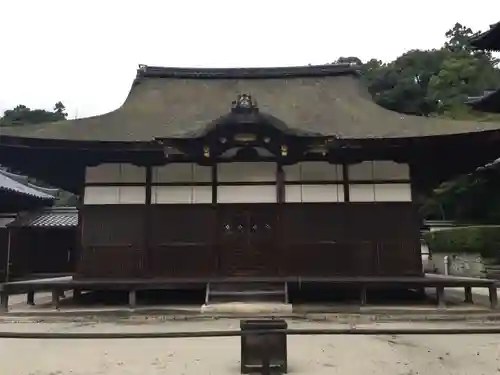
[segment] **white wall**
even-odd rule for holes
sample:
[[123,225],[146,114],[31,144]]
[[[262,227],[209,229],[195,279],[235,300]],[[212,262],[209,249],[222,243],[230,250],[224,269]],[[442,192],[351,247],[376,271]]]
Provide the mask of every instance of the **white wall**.
[[152,183],[168,183],[177,184],[174,186],[152,186],[151,204],[208,204],[212,203],[212,186],[191,186],[195,183],[203,183],[210,184],[212,180],[212,174],[211,167],[207,166],[202,166],[192,163],[174,163],[159,167],[154,167],[152,173]]
[[[86,186],[84,196],[84,204],[104,205],[105,204],[145,204],[146,191],[145,186]],[[86,184],[97,183],[118,184],[131,183],[145,183],[146,179],[146,168],[137,166],[130,164],[122,164],[116,163],[114,164],[103,164],[96,166],[86,168],[85,181]]]
[[[364,162],[352,165],[348,167],[350,201],[355,202],[412,202],[410,178],[410,170],[408,164],[402,164],[391,161],[364,161]],[[387,183],[376,183],[383,181]],[[389,182],[394,180],[394,184]],[[355,182],[364,182],[358,184]]]
[[[342,165],[331,164],[327,162],[302,162],[292,165],[283,167],[285,175],[285,201],[294,203],[303,202],[340,202],[344,201],[344,194],[342,182]],[[306,184],[296,184],[301,182],[310,182]],[[314,182],[323,182],[320,184],[314,184]],[[290,182],[296,182],[292,185]],[[328,181],[328,184],[323,183]]]
[[[366,161],[348,166],[350,201],[355,202],[412,202],[409,165],[390,161]],[[218,189],[217,196],[217,203],[277,203],[276,173],[278,164],[271,162],[235,162],[217,164]],[[211,167],[198,165],[193,163],[174,163],[159,167],[154,167],[152,171],[152,182],[174,184],[170,186],[152,186],[152,204],[203,204],[212,203],[212,189],[210,185],[212,178]],[[285,202],[344,202],[344,188],[342,182],[342,165],[329,164],[328,162],[302,162],[297,164],[283,167],[285,175]],[[127,164],[104,164],[94,167],[87,167],[85,180],[87,184],[97,183],[118,184],[145,184],[146,176],[146,168]],[[86,186],[85,191],[84,204],[144,204],[146,195],[145,186]],[[252,185],[252,183],[265,182],[267,185]],[[207,186],[192,186],[203,182]],[[231,182],[242,185],[231,186]]]
[[[276,184],[277,164],[272,162],[234,162],[232,163],[220,163],[217,167],[217,177],[218,181],[217,194],[217,203],[277,203],[277,189]],[[244,185],[245,182],[249,183],[258,182],[267,182],[267,185]],[[244,183],[236,186],[228,185],[228,183]]]
[[85,183],[145,183],[146,179],[146,168],[137,166],[130,164],[122,164],[117,163],[113,164],[103,164],[96,166],[86,168],[86,172]]

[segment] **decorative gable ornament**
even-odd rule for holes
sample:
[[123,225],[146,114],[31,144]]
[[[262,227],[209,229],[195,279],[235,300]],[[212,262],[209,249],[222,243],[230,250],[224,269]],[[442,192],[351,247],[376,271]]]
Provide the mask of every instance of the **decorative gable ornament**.
[[241,113],[243,114],[254,113],[258,112],[258,107],[256,101],[253,100],[251,95],[245,94],[239,94],[236,100],[232,102],[232,112],[235,113]]

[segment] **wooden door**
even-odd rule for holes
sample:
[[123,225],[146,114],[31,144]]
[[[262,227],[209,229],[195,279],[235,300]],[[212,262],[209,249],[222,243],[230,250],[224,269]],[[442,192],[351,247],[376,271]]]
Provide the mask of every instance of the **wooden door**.
[[275,244],[276,222],[273,211],[269,212],[255,207],[236,206],[223,208],[219,218],[219,227],[221,232],[219,238],[220,243],[219,250],[219,272],[225,276],[253,277],[258,276],[273,276],[277,268],[277,255],[275,251]]

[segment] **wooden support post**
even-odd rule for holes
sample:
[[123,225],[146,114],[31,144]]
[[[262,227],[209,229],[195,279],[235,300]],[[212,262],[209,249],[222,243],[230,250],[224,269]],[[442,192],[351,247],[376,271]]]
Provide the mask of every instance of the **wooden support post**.
[[9,311],[8,310],[9,300],[9,296],[8,292],[4,291],[0,291],[0,311],[5,312]]
[[27,296],[27,304],[33,306],[35,305],[35,293],[32,289],[31,291],[28,291]]
[[367,301],[367,291],[366,286],[362,286],[360,292],[360,302],[362,306],[366,305]]
[[436,293],[438,305],[438,308],[445,308],[446,306],[445,298],[444,287],[440,286],[436,287]]
[[135,290],[131,290],[130,292],[129,290],[129,307],[131,308],[135,308],[137,303],[136,295],[136,291]]
[[61,293],[59,290],[55,289],[53,290],[52,291],[52,305],[54,309],[58,310],[60,306],[60,297]]
[[491,286],[489,286],[489,294],[490,308],[492,309],[496,309],[498,304],[498,301],[497,286],[495,285]]
[[464,302],[466,303],[473,304],[473,298],[472,291],[472,287],[468,286],[466,287],[464,287],[465,295],[465,297]]

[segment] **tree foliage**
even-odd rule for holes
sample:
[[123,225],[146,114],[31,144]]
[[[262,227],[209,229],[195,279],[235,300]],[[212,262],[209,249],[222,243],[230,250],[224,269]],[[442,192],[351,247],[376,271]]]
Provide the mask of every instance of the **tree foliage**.
[[[447,40],[441,48],[430,50],[410,50],[391,62],[383,62],[377,59],[371,59],[362,65],[361,73],[375,101],[385,108],[403,113],[427,116],[442,116],[457,119],[474,119],[482,121],[489,120],[500,121],[499,115],[473,111],[466,103],[469,96],[481,96],[486,91],[500,88],[500,71],[497,59],[489,52],[478,51],[471,48],[468,41],[479,33],[457,22],[445,35]],[[491,167],[488,173],[474,173],[443,184],[423,204],[421,212],[430,218],[452,219],[470,221],[500,222],[500,179],[497,168]],[[342,57],[336,62],[361,63],[356,57]]]
[[66,120],[67,116],[66,109],[62,102],[58,101],[54,106],[53,112],[42,109],[31,109],[24,105],[18,105],[13,109],[5,111],[3,116],[0,120],[0,126],[13,126],[31,124],[37,124],[47,122],[52,122]]

